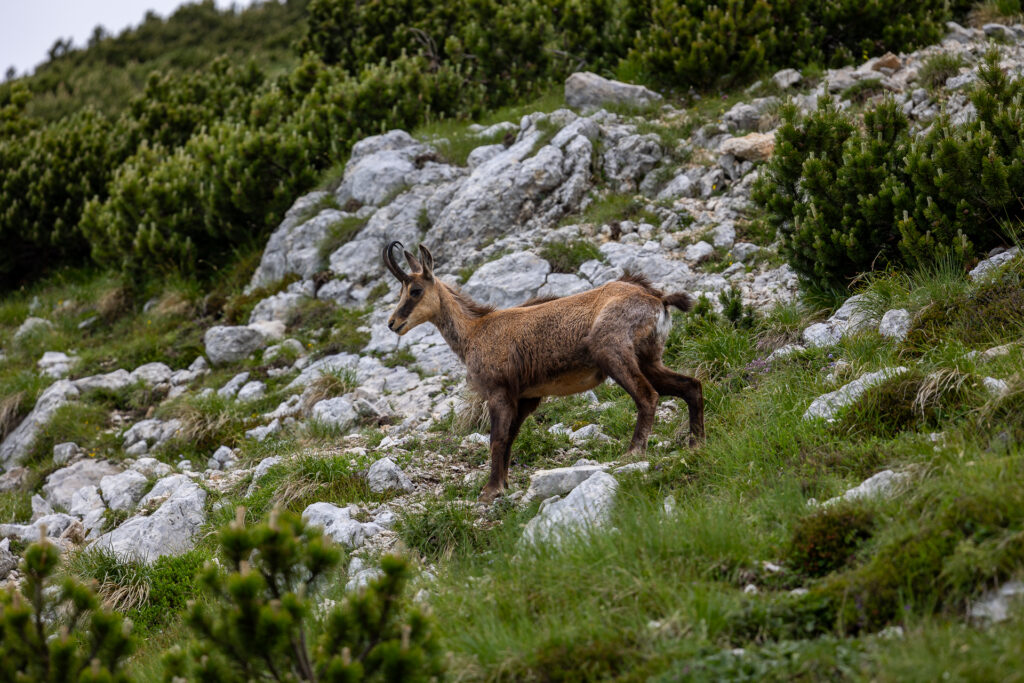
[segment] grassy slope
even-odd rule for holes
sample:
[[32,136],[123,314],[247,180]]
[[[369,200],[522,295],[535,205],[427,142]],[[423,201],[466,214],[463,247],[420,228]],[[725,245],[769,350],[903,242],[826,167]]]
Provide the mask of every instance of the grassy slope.
[[[816,318],[799,307],[782,307],[749,326],[680,315],[665,358],[673,367],[694,369],[705,379],[709,438],[696,452],[681,447],[687,426],[683,411],[670,411],[658,420],[651,453],[652,474],[623,482],[612,530],[562,548],[533,551],[517,546],[522,526],[536,510],[499,504],[481,520],[463,506],[437,500],[403,520],[402,540],[438,577],[432,600],[458,679],[553,680],[661,677],[665,680],[874,678],[878,680],[1007,679],[1021,669],[1021,620],[991,629],[974,628],[963,619],[967,600],[1024,569],[1024,503],[1021,499],[1021,350],[985,363],[963,355],[1023,336],[1024,311],[1015,304],[1019,283],[981,300],[968,299],[976,289],[956,268],[912,277],[880,276],[868,285],[869,303],[877,313],[901,305],[934,321],[902,346],[866,331],[831,349],[810,351],[768,366],[759,361]],[[241,316],[254,302],[238,295],[254,263],[245,259],[210,294],[182,282],[126,300],[116,280],[104,275],[68,273],[0,302],[0,344],[9,357],[0,367],[0,397],[22,394],[16,412],[25,414],[44,385],[35,377],[34,364],[43,349],[73,349],[84,359],[74,376],[157,360],[185,368],[199,350],[201,331],[219,316]],[[209,500],[229,503],[211,517],[211,529],[227,521],[235,504],[246,503],[252,516],[264,515],[275,502],[300,510],[312,500],[374,500],[351,475],[366,462],[341,453],[347,444],[374,445],[381,432],[339,445],[336,435],[311,428],[261,445],[243,444],[242,459],[250,463],[272,454],[305,454],[273,470],[261,491],[245,500],[245,483]],[[602,386],[600,409],[577,398],[548,401],[525,426],[516,446],[515,485],[527,484],[527,468],[571,464],[577,457],[616,460],[632,429],[634,407],[620,389]],[[823,577],[812,577],[790,552],[793,536],[814,515],[806,500],[833,497],[884,467],[913,472],[910,490],[893,499],[855,506],[874,520],[868,538],[843,557],[846,563]],[[187,635],[178,615],[195,590],[181,572],[214,552],[209,536],[192,556],[152,573],[97,562],[72,564],[76,573],[145,588],[148,596],[132,615],[145,638],[131,670],[145,680],[160,678],[159,653]],[[217,387],[243,368],[268,381],[268,398],[249,411],[215,400],[188,399],[160,408],[157,415],[191,417],[197,456],[215,442],[238,444],[254,413],[273,407],[284,394],[260,361],[212,373],[199,386]],[[88,424],[113,406],[139,419],[154,400],[137,389],[120,396],[91,396],[58,416],[33,458],[35,483],[51,469],[46,447],[70,439],[113,458],[123,457],[109,425]],[[894,365],[913,367],[916,384],[875,392],[834,427],[801,420],[811,399],[866,371]],[[310,309],[294,322],[294,337],[320,350],[359,342],[316,334],[320,328],[356,326],[326,310]],[[546,428],[553,423],[597,422],[616,442],[579,452]],[[485,462],[484,450],[461,451],[453,423],[427,436],[409,458],[439,452],[476,466]],[[56,323],[56,331],[18,346],[10,338],[37,295],[41,312]],[[28,517],[30,493],[0,494],[4,521]],[[1012,379],[1008,397],[995,401],[976,385],[983,375]],[[444,481],[449,501],[472,499],[476,491],[454,475]],[[178,443],[157,456],[170,463],[192,454],[189,443]],[[420,131],[452,138],[451,155],[462,155],[460,129]],[[904,626],[904,638],[873,636],[886,622]],[[932,398],[919,418],[907,402],[919,394]],[[867,614],[863,606],[896,610],[897,617]],[[101,320],[82,334],[76,324],[95,314]],[[942,316],[934,303],[965,302]],[[322,390],[342,392],[346,379],[340,376]],[[160,303],[143,314],[141,302],[153,294]],[[916,381],[945,370],[945,383]],[[797,587],[812,590],[805,600],[788,595]],[[781,564],[782,572],[766,571],[763,561]],[[664,513],[665,498],[674,500],[674,513]]]

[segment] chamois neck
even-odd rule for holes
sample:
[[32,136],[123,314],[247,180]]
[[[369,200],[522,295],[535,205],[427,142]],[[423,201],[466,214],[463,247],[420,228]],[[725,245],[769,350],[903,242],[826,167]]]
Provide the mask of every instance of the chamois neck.
[[454,353],[464,362],[468,348],[470,330],[473,320],[479,316],[478,312],[471,310],[464,300],[465,296],[452,290],[442,282],[438,281],[437,286],[438,290],[439,306],[438,314],[433,322]]

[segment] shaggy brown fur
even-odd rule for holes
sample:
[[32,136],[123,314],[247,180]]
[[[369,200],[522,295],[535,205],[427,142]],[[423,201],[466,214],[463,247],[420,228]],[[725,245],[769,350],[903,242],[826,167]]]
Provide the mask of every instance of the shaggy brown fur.
[[384,263],[402,284],[400,300],[387,326],[401,336],[424,321],[433,323],[467,368],[467,379],[471,387],[487,400],[491,423],[491,475],[479,498],[490,502],[507,486],[511,446],[525,418],[534,411],[545,396],[569,395],[589,390],[610,377],[628,392],[638,407],[638,418],[628,453],[645,451],[659,395],[679,396],[689,405],[690,443],[695,445],[704,438],[703,399],[700,381],[667,369],[660,360],[671,323],[669,305],[685,311],[692,309],[692,300],[684,293],[666,295],[653,287],[644,276],[629,274],[618,280],[579,294],[548,300],[536,299],[518,307],[500,310],[478,305],[461,292],[433,278],[433,259],[428,249],[421,245],[419,258],[405,250],[411,273],[405,273],[395,262],[392,251],[401,244],[393,241],[383,252]]

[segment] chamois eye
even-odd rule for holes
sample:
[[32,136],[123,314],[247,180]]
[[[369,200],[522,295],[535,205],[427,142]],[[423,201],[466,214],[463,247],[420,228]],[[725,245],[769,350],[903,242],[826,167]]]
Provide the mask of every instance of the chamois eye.
[[422,295],[424,289],[420,288],[415,288],[410,291],[410,295],[414,297],[418,297]]

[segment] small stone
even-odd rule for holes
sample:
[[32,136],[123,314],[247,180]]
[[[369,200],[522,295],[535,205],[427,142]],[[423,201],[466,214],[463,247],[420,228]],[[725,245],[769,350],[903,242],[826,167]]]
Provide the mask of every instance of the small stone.
[[772,77],[772,81],[780,88],[785,90],[793,87],[799,84],[802,79],[800,72],[792,68],[788,68],[776,72]]
[[82,453],[82,449],[76,444],[72,442],[66,442],[54,446],[53,451],[53,464],[59,466],[63,466]]
[[711,256],[714,252],[714,247],[710,244],[704,241],[700,241],[690,245],[684,250],[684,258],[688,261],[695,263],[701,262]]
[[901,309],[894,309],[886,312],[883,316],[878,328],[879,334],[884,337],[901,341],[905,338],[909,331],[911,324],[911,317],[908,311]]
[[266,387],[264,383],[260,381],[250,381],[242,386],[238,391],[236,398],[239,402],[252,402],[260,399],[264,397],[266,393]]
[[371,465],[367,473],[367,478],[371,491],[378,493],[382,493],[390,491],[400,491],[409,492],[413,490],[414,486],[408,477],[388,456],[378,460]]
[[719,153],[723,155],[730,155],[746,161],[764,161],[772,156],[775,146],[774,134],[751,133],[741,137],[734,137],[724,140],[719,147]]

